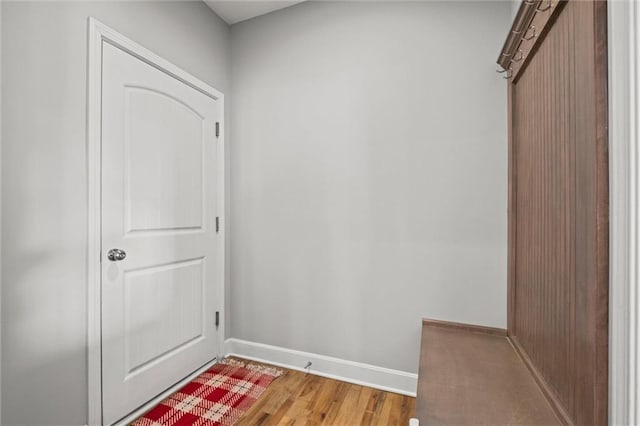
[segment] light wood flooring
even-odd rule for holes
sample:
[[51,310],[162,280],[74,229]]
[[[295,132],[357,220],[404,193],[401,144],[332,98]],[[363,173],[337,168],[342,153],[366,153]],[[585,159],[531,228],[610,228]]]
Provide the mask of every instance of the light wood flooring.
[[395,425],[408,426],[410,418],[415,416],[415,398],[383,391],[291,370],[283,369],[286,373],[273,381],[258,400],[236,424],[240,426],[267,425],[333,425],[340,426],[381,425],[390,426]]

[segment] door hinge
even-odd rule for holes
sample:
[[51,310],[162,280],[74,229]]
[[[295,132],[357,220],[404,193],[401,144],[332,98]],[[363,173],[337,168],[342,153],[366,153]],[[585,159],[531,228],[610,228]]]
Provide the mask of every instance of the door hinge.
[[219,326],[219,322],[220,318],[219,311],[216,311],[215,316],[215,325],[217,329]]
[[216,122],[215,129],[216,138],[219,138],[220,132],[220,123],[218,122]]
[[219,217],[216,217],[216,233],[219,233]]

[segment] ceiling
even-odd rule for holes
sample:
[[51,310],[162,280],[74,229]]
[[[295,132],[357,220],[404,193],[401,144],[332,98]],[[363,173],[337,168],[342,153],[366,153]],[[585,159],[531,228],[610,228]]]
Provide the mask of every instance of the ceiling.
[[270,1],[264,0],[257,1],[249,0],[204,0],[207,5],[217,14],[230,25],[258,16],[266,14],[279,9],[285,8],[304,1],[304,0]]

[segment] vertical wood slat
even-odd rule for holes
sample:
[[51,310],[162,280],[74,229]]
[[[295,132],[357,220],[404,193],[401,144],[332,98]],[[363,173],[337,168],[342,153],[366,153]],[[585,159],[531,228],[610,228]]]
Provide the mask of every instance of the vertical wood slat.
[[[596,397],[594,410],[597,423],[606,424],[609,418],[608,414],[609,400],[608,396],[609,382],[609,243],[609,214],[610,210],[609,201],[609,158],[608,137],[609,131],[608,94],[608,7],[606,2],[600,1],[595,3],[594,14],[594,48],[596,105],[595,109],[596,129],[595,156],[594,160],[596,169],[595,178],[595,202],[597,207],[594,219],[596,229],[594,233],[596,252],[595,258],[596,264],[594,273],[595,277],[594,298],[594,321],[595,331],[594,335],[595,353],[594,390]],[[598,398],[603,395],[607,398]]]
[[566,424],[607,424],[608,210],[608,175],[606,145],[606,2],[570,0],[559,13],[509,88],[509,303],[509,334]]

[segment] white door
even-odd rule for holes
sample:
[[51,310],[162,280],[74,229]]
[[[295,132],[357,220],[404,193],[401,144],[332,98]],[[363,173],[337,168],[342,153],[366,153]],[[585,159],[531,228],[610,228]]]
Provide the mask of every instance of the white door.
[[[221,301],[217,299],[221,264],[217,246],[218,186],[216,124],[220,116],[221,102],[114,46],[103,43],[102,100],[102,336],[103,423],[108,425],[120,419],[216,357],[218,350],[216,311],[220,311]],[[109,251],[115,249],[123,251],[109,259]]]

